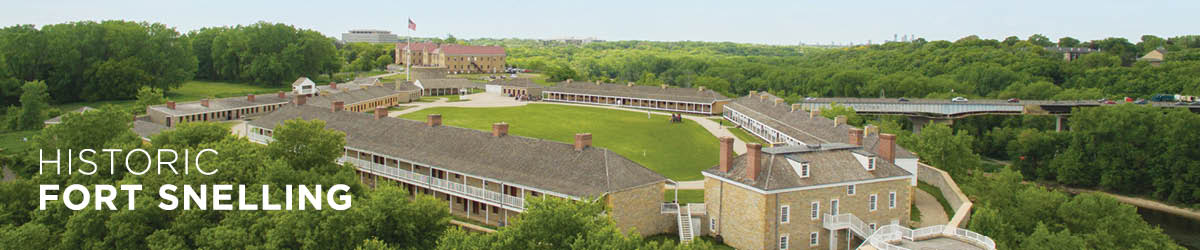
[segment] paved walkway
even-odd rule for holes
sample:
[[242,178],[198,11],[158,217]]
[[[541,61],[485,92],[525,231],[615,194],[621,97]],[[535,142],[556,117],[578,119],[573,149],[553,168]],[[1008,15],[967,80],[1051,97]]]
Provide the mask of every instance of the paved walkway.
[[912,189],[917,192],[916,197],[914,201],[921,214],[921,220],[920,225],[914,228],[926,227],[936,225],[944,225],[948,223],[948,218],[944,211],[945,211],[935,197],[921,189]]
[[11,181],[16,179],[16,174],[6,167],[2,167],[2,171],[0,171],[0,182],[6,182]]

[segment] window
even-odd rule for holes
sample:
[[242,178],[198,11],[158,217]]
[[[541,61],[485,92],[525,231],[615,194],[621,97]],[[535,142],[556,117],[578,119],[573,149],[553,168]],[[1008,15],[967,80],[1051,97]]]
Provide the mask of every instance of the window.
[[875,211],[877,208],[877,195],[875,194],[871,194],[869,197],[868,201],[868,205],[869,211]]
[[856,185],[849,185],[846,190],[848,195],[854,195],[856,191],[855,190]]
[[870,223],[869,226],[870,230],[875,231],[873,230],[877,230],[877,224],[873,223]]
[[810,175],[810,164],[806,162],[801,164],[801,172],[800,177],[809,177]]
[[780,236],[779,249],[783,250],[784,249],[788,249],[788,237],[786,234]]
[[780,222],[783,223],[788,223],[790,219],[790,206],[785,205],[780,207]]
[[810,234],[810,238],[809,240],[810,246],[814,246],[818,245],[818,239],[819,233],[817,232],[811,232]]
[[838,215],[838,209],[839,211],[838,204],[840,202],[836,199],[834,199],[830,201],[830,207],[831,215]]
[[819,219],[820,213],[820,203],[818,202],[813,202],[812,201],[811,206],[810,218],[814,220]]
[[874,170],[876,165],[876,158],[874,157],[870,157],[872,158],[868,158],[868,163],[867,170]]
[[894,209],[896,206],[896,192],[890,192],[889,195],[889,209]]
[[717,229],[716,222],[715,218],[710,218],[710,224],[709,226],[710,232],[717,232]]

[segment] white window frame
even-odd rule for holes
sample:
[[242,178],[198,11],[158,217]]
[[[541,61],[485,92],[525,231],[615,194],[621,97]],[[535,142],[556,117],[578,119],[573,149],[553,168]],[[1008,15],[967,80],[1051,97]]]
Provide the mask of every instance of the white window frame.
[[781,234],[779,240],[778,245],[779,243],[779,249],[784,250],[788,249],[790,247],[788,234]]
[[852,196],[856,194],[856,185],[854,184],[849,184],[846,189],[847,195],[848,195]]
[[868,205],[869,211],[873,211],[872,212],[877,210],[877,194],[871,194],[868,198]]
[[897,200],[897,196],[896,192],[892,191],[893,192],[889,192],[889,209],[894,209],[896,206]]
[[868,159],[867,170],[875,170],[877,159],[876,161],[876,157],[869,157]]
[[780,223],[785,224],[786,224],[791,221],[790,220],[790,206],[788,205],[784,205],[780,207]]
[[809,240],[810,246],[817,246],[819,243],[819,232],[811,232],[810,234],[810,238]]
[[813,220],[818,220],[820,217],[820,204],[822,204],[818,201],[815,201],[810,204],[810,219]]
[[710,218],[710,232],[714,232],[713,233],[717,232],[716,222],[715,218]]
[[873,231],[878,229],[877,224],[875,223],[870,223],[869,226],[869,228]]
[[831,203],[830,208],[831,215],[838,215],[838,213],[840,209],[840,203],[838,199],[831,199],[830,202]]
[[801,163],[801,176],[799,177],[809,177],[810,175],[811,168],[809,163],[807,162],[803,162],[805,163]]

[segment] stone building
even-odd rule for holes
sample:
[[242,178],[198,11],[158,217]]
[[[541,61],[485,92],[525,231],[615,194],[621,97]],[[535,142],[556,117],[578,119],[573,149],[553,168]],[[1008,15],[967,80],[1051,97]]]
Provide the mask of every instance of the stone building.
[[413,85],[420,89],[422,96],[456,95],[469,93],[473,90],[478,89],[482,89],[486,86],[482,84],[473,82],[469,80],[460,78],[436,78],[432,79],[420,79],[413,82]]
[[421,66],[437,68],[452,74],[475,73],[505,73],[506,53],[504,47],[494,46],[478,46],[451,44],[435,44],[427,43],[397,43],[395,50],[396,65],[410,63],[414,66]]
[[283,121],[291,119],[324,120],[327,128],[346,133],[345,153],[338,161],[353,163],[363,182],[371,186],[384,182],[396,183],[413,193],[428,194],[444,201],[451,213],[491,225],[504,225],[526,209],[526,200],[534,199],[600,200],[612,208],[609,214],[623,231],[636,228],[641,235],[651,235],[669,232],[674,226],[671,217],[659,214],[664,186],[669,180],[661,175],[609,150],[591,146],[592,136],[587,133],[576,134],[573,144],[509,135],[509,124],[496,123],[490,132],[444,126],[440,115],[431,115],[423,122],[387,117],[387,109],[377,108],[374,114],[347,112],[336,106],[289,105],[277,111],[250,122],[250,140],[261,143],[270,143],[274,127]]
[[679,112],[709,115],[722,113],[724,104],[728,103],[731,99],[711,90],[703,88],[685,88],[671,87],[667,85],[651,86],[637,85],[631,82],[627,84],[611,84],[598,81],[593,83],[583,82],[578,82],[568,79],[542,91],[541,98],[546,101],[606,105],[673,112]]

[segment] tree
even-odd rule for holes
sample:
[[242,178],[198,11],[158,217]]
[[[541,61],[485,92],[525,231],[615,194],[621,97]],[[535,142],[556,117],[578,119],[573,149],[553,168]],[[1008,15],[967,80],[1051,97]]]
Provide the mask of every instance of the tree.
[[447,38],[444,41],[444,43],[451,44],[457,44],[458,42],[458,40],[451,34],[447,34]]
[[11,129],[18,130],[27,130],[36,129],[44,126],[43,123],[47,118],[46,110],[48,107],[49,96],[47,93],[47,87],[45,83],[41,81],[33,81],[25,83],[22,87],[22,93],[20,97],[21,108],[17,116],[16,123],[11,125]]
[[1071,62],[1071,65],[1077,65],[1086,69],[1091,69],[1105,67],[1117,67],[1121,65],[1121,60],[1118,56],[1111,54],[1101,52],[1099,53],[1089,53],[1079,57]]
[[1030,36],[1027,40],[1029,42],[1037,46],[1044,47],[1049,47],[1054,46],[1054,43],[1049,40],[1050,39],[1045,36],[1040,34],[1035,34]]
[[274,131],[274,141],[268,145],[266,153],[273,158],[283,159],[294,169],[307,170],[317,166],[330,164],[342,154],[345,141],[343,132],[335,130],[326,130],[324,121],[319,120],[307,121],[298,119],[288,120],[277,126]]
[[393,185],[378,185],[374,191],[369,193],[369,197],[356,205],[357,212],[361,214],[362,221],[356,222],[366,227],[366,233],[387,244],[397,246],[402,246],[415,249],[434,249],[437,242],[450,225],[450,215],[446,207],[446,203],[431,196],[425,195],[419,195],[415,198],[411,197],[407,191]]
[[141,87],[138,91],[136,97],[137,98],[136,105],[136,110],[145,110],[143,109],[137,109],[155,105],[164,104],[166,100],[161,90],[148,87]]
[[197,147],[201,144],[234,138],[228,129],[218,123],[212,122],[189,122],[176,125],[174,129],[165,131],[153,136],[152,141],[157,148],[192,148]]
[[930,165],[946,171],[956,178],[966,176],[970,171],[978,168],[980,157],[970,149],[975,138],[964,131],[960,131],[956,134],[948,125],[935,123],[924,127],[919,134],[915,134],[915,147],[910,149],[920,155],[920,160]]
[[1065,47],[1069,48],[1076,47],[1080,45],[1080,40],[1074,39],[1076,38],[1067,37],[1063,37],[1059,39],[1058,46],[1061,47]]
[[374,64],[375,68],[380,69],[385,69],[388,65],[393,63],[394,61],[391,55],[386,54],[382,54],[384,55],[381,55],[375,59]]
[[831,103],[829,108],[820,108],[821,115],[829,119],[834,119],[839,116],[843,116],[847,117],[847,123],[855,126],[859,126],[863,125],[865,121],[862,116],[858,115],[856,111],[851,107],[835,103]]

